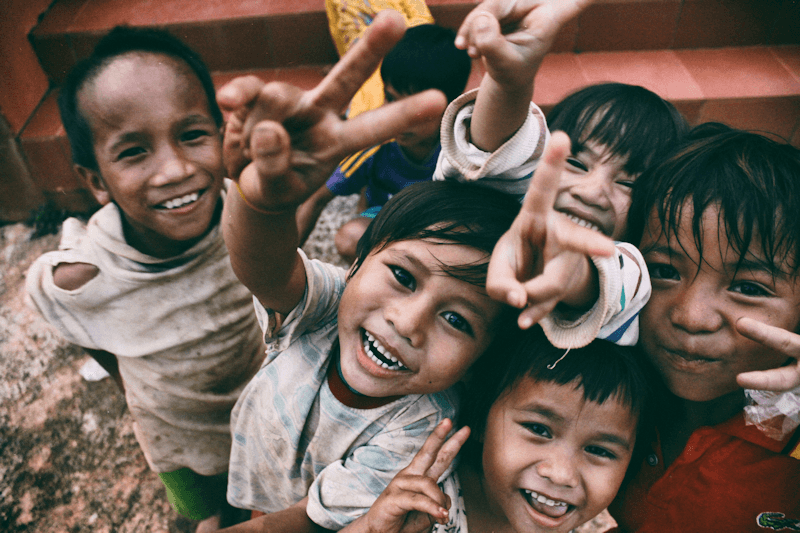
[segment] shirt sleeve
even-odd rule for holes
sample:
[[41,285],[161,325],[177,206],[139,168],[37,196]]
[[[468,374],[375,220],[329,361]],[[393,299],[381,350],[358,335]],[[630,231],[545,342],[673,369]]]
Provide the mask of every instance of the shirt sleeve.
[[563,349],[584,347],[597,337],[621,345],[635,345],[638,340],[638,314],[650,298],[651,286],[649,275],[643,257],[637,248],[631,244],[617,242],[615,254],[609,257],[591,257],[599,275],[600,294],[597,301],[591,309],[577,319],[567,319],[555,311],[543,319],[540,323],[552,345]]
[[469,129],[477,93],[477,89],[460,96],[449,105],[442,119],[441,132],[441,142],[442,148],[434,175],[434,180],[454,179],[461,181],[478,181],[483,185],[517,196],[521,199],[527,191],[528,185],[549,138],[549,133],[543,113],[535,104],[531,103],[527,119],[513,137],[507,141],[494,152],[485,152],[470,143]]
[[[317,524],[328,529],[339,530],[367,512],[370,507],[398,472],[407,466],[442,419],[455,417],[456,397],[447,392],[419,397],[426,404],[408,407],[382,431],[373,437],[367,444],[357,447],[346,457],[328,465],[315,479],[308,492],[307,515]],[[430,401],[432,397],[439,398],[435,401]]]
[[31,266],[26,275],[27,303],[40,313],[47,322],[57,328],[62,336],[69,342],[90,349],[107,349],[96,343],[91,332],[86,328],[84,315],[87,307],[93,312],[93,299],[86,293],[92,293],[97,283],[96,278],[76,290],[64,290],[55,285],[52,272],[56,266],[63,263],[84,263],[96,265],[94,259],[80,251],[86,235],[85,225],[76,219],[68,218],[63,223],[61,240],[58,251],[49,252],[39,257]]
[[302,299],[283,320],[279,320],[276,312],[263,306],[257,298],[253,298],[256,316],[264,334],[264,340],[272,353],[286,350],[293,340],[298,338],[308,331],[316,330],[321,324],[326,324],[338,315],[338,305],[346,284],[346,273],[344,269],[318,260],[310,260],[302,249],[298,250],[306,270],[306,287]]

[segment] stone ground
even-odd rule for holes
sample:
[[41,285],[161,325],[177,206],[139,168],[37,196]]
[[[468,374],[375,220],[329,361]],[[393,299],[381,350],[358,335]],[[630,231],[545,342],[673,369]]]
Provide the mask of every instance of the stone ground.
[[[33,259],[58,246],[58,234],[31,239],[32,229],[22,224],[0,226],[0,367],[3,377],[0,387],[0,532],[70,533],[87,532],[110,533],[191,533],[197,523],[181,517],[170,509],[162,486],[156,475],[150,472],[133,435],[131,418],[122,395],[110,379],[86,382],[77,371],[90,359],[81,349],[68,344],[25,303],[24,275]],[[327,208],[305,248],[310,256],[342,264],[332,245],[332,236],[341,223],[354,215],[356,197],[336,198]],[[583,533],[603,532],[612,523],[605,513],[582,528]]]

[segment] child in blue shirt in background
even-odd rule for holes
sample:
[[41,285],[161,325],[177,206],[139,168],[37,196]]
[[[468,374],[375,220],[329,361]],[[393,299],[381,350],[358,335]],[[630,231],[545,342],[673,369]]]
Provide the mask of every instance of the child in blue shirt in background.
[[[431,179],[440,150],[439,139],[439,122],[411,128],[397,136],[393,141],[368,148],[351,155],[342,161],[327,183],[306,201],[298,210],[298,224],[301,243],[308,237],[324,207],[336,196],[356,194],[366,187],[359,209],[363,211],[360,216],[342,226],[335,237],[336,250],[349,262],[353,261],[358,240],[377,211],[394,194],[411,184]],[[408,28],[404,36],[382,61],[380,72],[384,87],[384,100],[388,103],[428,89],[440,89],[450,102],[464,91],[471,69],[471,61],[466,53],[454,47],[455,31],[431,23]]]

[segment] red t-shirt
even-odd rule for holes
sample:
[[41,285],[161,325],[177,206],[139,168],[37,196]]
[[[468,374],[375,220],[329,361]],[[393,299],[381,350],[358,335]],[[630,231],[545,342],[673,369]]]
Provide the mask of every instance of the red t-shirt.
[[619,525],[618,531],[643,533],[658,532],[735,532],[800,531],[800,456],[796,447],[800,428],[781,442],[769,438],[753,426],[746,426],[742,415],[738,415],[717,426],[700,428],[693,433],[681,455],[665,471],[660,446],[656,442],[634,478],[621,489],[609,510]]

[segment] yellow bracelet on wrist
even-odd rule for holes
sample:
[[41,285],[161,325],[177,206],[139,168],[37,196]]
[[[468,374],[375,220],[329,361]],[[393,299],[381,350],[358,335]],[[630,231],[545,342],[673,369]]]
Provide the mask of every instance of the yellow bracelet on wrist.
[[267,215],[276,215],[285,213],[289,210],[275,211],[270,211],[259,208],[253,205],[245,196],[238,183],[234,181],[234,184],[240,196],[247,207],[256,212]]

